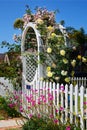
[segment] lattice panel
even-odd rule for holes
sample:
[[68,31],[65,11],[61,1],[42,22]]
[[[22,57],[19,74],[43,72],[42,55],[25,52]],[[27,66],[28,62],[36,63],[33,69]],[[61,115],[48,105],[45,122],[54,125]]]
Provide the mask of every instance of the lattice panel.
[[30,81],[29,82],[33,81],[36,71],[37,67],[37,56],[35,55],[26,55],[26,80]]

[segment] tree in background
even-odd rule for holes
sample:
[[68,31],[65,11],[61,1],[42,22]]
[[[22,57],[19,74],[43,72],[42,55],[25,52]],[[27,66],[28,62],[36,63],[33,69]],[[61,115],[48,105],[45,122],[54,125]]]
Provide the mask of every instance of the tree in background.
[[[7,48],[8,51],[4,54],[7,54],[10,62],[10,65],[8,65],[7,61],[5,64],[4,60],[0,65],[0,77],[4,77],[9,79],[12,83],[15,89],[18,89],[19,86],[21,89],[21,74],[22,70],[21,57],[21,46],[18,42],[18,44],[15,44],[17,43],[11,44],[6,41],[2,41],[1,46],[2,49],[3,47]],[[16,38],[15,40],[17,40]]]

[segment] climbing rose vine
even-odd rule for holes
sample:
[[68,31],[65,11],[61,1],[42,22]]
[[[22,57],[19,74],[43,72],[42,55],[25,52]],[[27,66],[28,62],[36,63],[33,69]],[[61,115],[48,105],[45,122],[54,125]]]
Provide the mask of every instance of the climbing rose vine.
[[[59,27],[60,25],[62,29],[66,29],[64,27],[57,23],[55,17],[56,11],[49,11],[45,8],[36,8],[36,10],[35,14],[33,13],[31,13],[31,11],[27,5],[26,13],[23,17],[22,19],[24,23],[23,26],[23,30],[29,22],[32,22],[36,24],[36,29],[40,31],[41,37],[43,41],[42,52],[40,52],[40,59],[39,63],[40,63],[44,66],[44,70],[46,71],[44,75],[43,79],[51,81],[53,81],[61,83],[68,83],[70,82],[70,78],[68,77],[72,77],[74,76],[76,67],[78,67],[78,64],[87,64],[87,58],[83,56],[76,54],[73,58],[73,53],[75,53],[75,51],[78,46],[77,41],[76,43],[75,39],[70,39],[68,35],[65,31],[66,30],[60,30]],[[31,49],[32,51],[32,48],[35,48],[35,45],[29,43],[29,40],[27,36],[27,43]],[[48,69],[49,68],[51,69]]]

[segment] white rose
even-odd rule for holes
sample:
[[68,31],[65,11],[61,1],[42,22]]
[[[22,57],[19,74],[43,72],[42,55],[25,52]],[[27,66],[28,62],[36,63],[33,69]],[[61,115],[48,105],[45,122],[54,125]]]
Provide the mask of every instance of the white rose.
[[51,48],[47,48],[47,52],[50,53],[52,52],[52,49]]
[[61,75],[66,76],[67,75],[67,71],[62,70],[61,73]]
[[60,50],[60,55],[65,56],[65,52],[66,54],[65,50]]

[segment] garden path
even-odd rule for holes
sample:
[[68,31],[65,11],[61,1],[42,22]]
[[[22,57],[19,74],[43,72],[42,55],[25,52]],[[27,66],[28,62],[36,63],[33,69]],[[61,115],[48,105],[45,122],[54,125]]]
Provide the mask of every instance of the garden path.
[[22,126],[25,121],[25,119],[21,118],[12,118],[14,119],[2,120],[0,122],[0,130],[9,130],[15,128],[21,129]]

